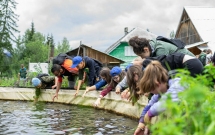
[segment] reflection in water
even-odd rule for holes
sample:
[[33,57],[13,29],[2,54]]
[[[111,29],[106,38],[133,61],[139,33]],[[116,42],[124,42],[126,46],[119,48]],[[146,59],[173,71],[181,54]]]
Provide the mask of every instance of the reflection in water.
[[134,128],[136,128],[137,122],[128,118],[114,114],[108,112],[103,110],[99,110],[92,108],[80,106],[68,105],[54,103],[50,103],[38,102],[36,105],[31,102],[15,101],[0,101],[0,134],[5,135],[13,135],[11,134],[18,135],[18,134],[25,135],[44,135],[63,134],[68,135],[66,134],[83,135],[88,134],[101,135],[112,134],[117,135],[126,134],[130,135],[134,132]]

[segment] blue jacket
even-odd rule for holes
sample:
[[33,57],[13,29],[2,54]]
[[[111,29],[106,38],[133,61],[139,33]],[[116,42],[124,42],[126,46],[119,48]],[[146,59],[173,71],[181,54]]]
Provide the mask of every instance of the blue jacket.
[[97,83],[95,84],[96,90],[98,90],[102,87],[106,85],[108,83],[106,81],[102,79],[103,80],[101,80]]

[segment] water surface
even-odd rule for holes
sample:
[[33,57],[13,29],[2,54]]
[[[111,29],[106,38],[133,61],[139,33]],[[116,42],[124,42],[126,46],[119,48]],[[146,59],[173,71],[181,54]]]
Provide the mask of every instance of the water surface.
[[69,105],[54,103],[50,103],[38,102],[36,105],[31,102],[19,101],[4,101],[0,100],[0,134],[3,135],[55,135],[53,134],[75,135],[129,135],[133,134],[134,130],[137,126],[138,122],[129,118],[108,112],[104,110],[100,110],[88,107]]

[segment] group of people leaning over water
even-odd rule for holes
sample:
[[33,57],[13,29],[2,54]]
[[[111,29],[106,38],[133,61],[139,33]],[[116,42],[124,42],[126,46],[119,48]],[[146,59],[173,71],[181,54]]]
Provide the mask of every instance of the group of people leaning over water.
[[[93,106],[99,106],[103,97],[113,90],[123,98],[128,99],[133,104],[143,95],[151,95],[148,105],[144,108],[140,117],[139,123],[135,131],[134,135],[140,135],[147,131],[146,125],[150,122],[151,118],[158,115],[165,110],[163,105],[163,100],[167,99],[167,94],[170,94],[173,102],[179,102],[178,93],[186,89],[180,85],[180,78],[172,77],[177,69],[185,69],[189,71],[191,76],[195,77],[203,72],[204,67],[200,60],[196,56],[186,49],[181,41],[177,40],[170,40],[163,37],[158,37],[155,39],[149,40],[135,36],[129,40],[129,44],[133,49],[134,53],[139,57],[131,63],[123,70],[120,67],[116,66],[111,69],[102,66],[100,62],[92,58],[85,56],[83,57],[79,56],[71,57],[64,54],[59,55],[53,60],[53,64],[51,71],[56,77],[45,76],[33,78],[32,81],[33,85],[38,89],[47,87],[48,82],[53,81],[52,88],[56,88],[56,92],[52,99],[58,98],[58,93],[61,87],[63,76],[68,76],[68,79],[70,87],[76,89],[75,95],[78,95],[81,84],[89,82],[83,95],[83,97],[90,91],[102,89],[99,96]],[[75,84],[75,77],[78,76],[78,85]],[[35,98],[37,101],[38,97],[37,91]]]

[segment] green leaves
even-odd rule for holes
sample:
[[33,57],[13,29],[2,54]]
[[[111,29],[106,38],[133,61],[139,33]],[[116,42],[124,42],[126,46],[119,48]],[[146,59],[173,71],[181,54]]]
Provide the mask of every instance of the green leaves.
[[190,77],[186,71],[180,70],[180,72],[177,76],[181,78],[181,84],[187,89],[179,94],[181,101],[180,103],[173,103],[170,98],[166,101],[166,105],[167,109],[164,114],[161,114],[159,121],[154,125],[151,128],[153,135],[180,135],[184,134],[189,135],[211,135],[215,134],[215,127],[214,129],[215,123],[215,93],[210,90],[214,90],[213,86],[214,84],[213,80],[215,80],[215,68],[213,65],[205,66],[204,75],[200,75],[195,78]]

